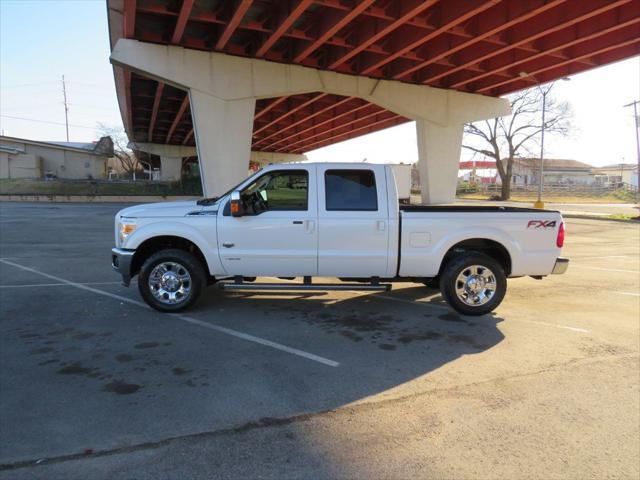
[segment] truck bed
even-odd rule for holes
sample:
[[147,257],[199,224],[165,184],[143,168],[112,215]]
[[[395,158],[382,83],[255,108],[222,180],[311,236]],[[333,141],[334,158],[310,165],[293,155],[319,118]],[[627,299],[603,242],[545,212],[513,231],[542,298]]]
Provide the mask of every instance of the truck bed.
[[399,209],[403,212],[476,212],[480,213],[485,212],[534,212],[557,213],[557,211],[551,210],[544,210],[524,207],[502,206],[498,205],[494,206],[490,205],[436,205],[432,206],[426,205],[400,205]]
[[497,248],[505,250],[509,258],[511,276],[530,275],[548,275],[553,269],[556,259],[560,253],[560,248],[556,244],[556,237],[562,218],[559,212],[548,210],[507,206],[477,205],[444,205],[430,206],[414,205],[399,206],[400,216],[399,275],[405,277],[417,276],[421,271],[423,276],[436,276],[447,253],[463,242],[472,245],[493,245]]

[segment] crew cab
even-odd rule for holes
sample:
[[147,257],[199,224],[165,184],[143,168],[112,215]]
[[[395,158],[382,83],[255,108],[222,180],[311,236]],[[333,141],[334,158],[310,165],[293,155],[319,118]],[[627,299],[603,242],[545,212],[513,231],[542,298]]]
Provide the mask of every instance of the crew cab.
[[[194,303],[208,285],[217,283],[225,289],[282,290],[313,289],[388,290],[392,282],[418,282],[429,288],[438,288],[449,305],[462,314],[481,315],[496,309],[505,295],[508,277],[531,276],[537,278],[565,272],[569,261],[559,256],[564,239],[564,223],[558,211],[496,206],[427,206],[399,205],[393,171],[389,165],[337,163],[299,163],[271,165],[257,172],[220,197],[199,200],[138,205],[121,210],[115,217],[116,248],[112,250],[112,267],[120,273],[126,287],[137,274],[140,294],[151,307],[164,312],[181,311]],[[313,277],[337,277],[338,281],[315,283]],[[256,282],[257,277],[279,277],[277,282]]]

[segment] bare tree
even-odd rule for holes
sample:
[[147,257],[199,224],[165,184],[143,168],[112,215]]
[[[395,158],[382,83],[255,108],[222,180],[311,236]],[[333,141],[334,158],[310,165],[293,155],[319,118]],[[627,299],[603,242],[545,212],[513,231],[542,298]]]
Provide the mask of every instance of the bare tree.
[[112,138],[114,147],[114,156],[123,170],[127,175],[131,175],[142,168],[135,155],[128,147],[128,138],[123,128],[119,127],[108,126],[101,123],[98,123],[97,131],[102,135],[107,135]]
[[[532,148],[538,144],[542,126],[541,114],[543,98],[542,91],[537,87],[520,92],[509,97],[512,110],[512,115],[465,125],[464,134],[463,148],[494,159],[502,182],[501,199],[506,200],[510,199],[513,165],[515,157],[522,156],[522,151],[532,156]],[[572,113],[568,103],[559,101],[547,94],[544,130],[545,134],[568,135]]]

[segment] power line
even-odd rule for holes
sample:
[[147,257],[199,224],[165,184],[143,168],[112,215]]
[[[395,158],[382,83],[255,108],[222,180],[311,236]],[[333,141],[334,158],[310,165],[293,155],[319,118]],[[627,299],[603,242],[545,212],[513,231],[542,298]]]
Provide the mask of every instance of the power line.
[[37,83],[25,84],[6,85],[2,85],[2,88],[5,89],[17,88],[28,87],[46,85],[53,84],[57,84],[57,81],[49,81],[45,82],[41,82]]
[[65,115],[66,138],[66,141],[69,142],[69,133],[68,112],[69,110],[67,100],[66,90],[65,79],[64,75],[62,75],[62,87],[64,103]]
[[[32,122],[48,124],[66,126],[67,124],[59,122],[47,121],[35,119],[20,117],[1,114],[0,117],[9,118],[17,120],[28,121]],[[97,130],[97,127],[93,127],[71,124],[67,125],[76,128],[82,128],[94,130]]]

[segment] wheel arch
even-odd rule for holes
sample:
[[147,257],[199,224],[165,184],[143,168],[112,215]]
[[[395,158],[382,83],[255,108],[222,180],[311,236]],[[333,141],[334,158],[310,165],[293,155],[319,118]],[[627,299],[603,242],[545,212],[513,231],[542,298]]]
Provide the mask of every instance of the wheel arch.
[[512,256],[507,248],[501,242],[488,238],[478,237],[480,238],[471,238],[459,241],[448,248],[443,257],[440,268],[439,275],[450,259],[461,253],[471,251],[475,251],[483,253],[491,257],[502,265],[507,277],[511,274],[513,263]]
[[159,235],[148,238],[140,243],[137,247],[131,263],[131,276],[138,274],[143,264],[149,257],[160,250],[173,248],[186,251],[194,255],[202,264],[206,272],[208,272],[208,264],[204,253],[196,243],[189,239],[181,236],[173,235]]

